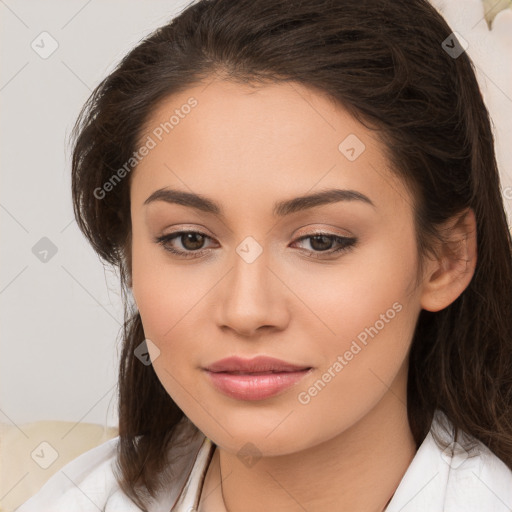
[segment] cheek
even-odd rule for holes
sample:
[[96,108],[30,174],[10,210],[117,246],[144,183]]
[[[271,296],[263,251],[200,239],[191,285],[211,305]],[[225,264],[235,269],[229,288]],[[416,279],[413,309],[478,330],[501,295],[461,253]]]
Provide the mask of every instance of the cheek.
[[416,250],[412,237],[405,236],[391,244],[385,236],[342,258],[334,265],[317,265],[313,272],[302,272],[300,279],[294,279],[294,291],[308,307],[312,314],[296,315],[299,322],[309,323],[310,329],[314,328],[326,338],[333,341],[325,347],[330,351],[334,348],[339,349],[350,346],[351,341],[358,336],[363,343],[370,336],[368,329],[377,324],[378,336],[395,329],[399,331],[408,323],[404,317],[414,316],[419,312],[418,305],[419,299],[413,289],[417,271]]
[[187,306],[196,294],[191,291],[196,288],[190,281],[190,277],[177,267],[169,264],[168,258],[163,249],[158,244],[146,241],[134,234],[134,240],[132,250],[132,292],[138,307],[143,322],[145,334],[149,338],[153,337],[157,340],[163,340],[166,336],[170,336],[174,327],[187,312]]
[[[316,353],[321,363],[316,371],[315,377],[296,390],[295,398],[301,422],[301,427],[313,433],[317,442],[334,435],[341,430],[348,428],[370,411],[391,390],[391,400],[401,400],[402,388],[407,369],[407,356],[413,334],[418,311],[413,303],[408,303],[398,289],[385,288],[379,293],[372,289],[371,295],[362,295],[360,301],[346,300],[342,297],[338,301],[339,307],[330,311],[321,308],[321,317],[336,334],[329,333],[321,323],[309,321],[309,330],[315,343],[311,348],[311,353]],[[298,329],[307,331],[308,325],[305,321]]]
[[190,366],[195,367],[201,363],[202,338],[199,334],[198,318],[208,318],[210,312],[205,310],[208,292],[214,286],[218,274],[212,275],[211,270],[190,265],[181,266],[171,264],[168,255],[156,243],[154,247],[149,244],[139,243],[135,240],[133,247],[132,265],[133,293],[142,321],[145,337],[153,342],[159,349],[159,356],[152,360],[156,372],[167,390],[174,395],[177,385],[171,376],[181,381],[189,379]]
[[[141,316],[145,338],[150,340],[157,347],[158,352],[150,352],[153,368],[158,378],[169,395],[182,410],[187,411],[191,395],[197,396],[195,377],[192,368],[200,363],[200,354],[193,340],[197,329],[194,323],[194,305],[200,301],[200,291],[193,286],[189,278],[185,278],[185,273],[172,266],[159,263],[159,255],[153,250],[138,249],[134,246],[132,270],[133,280],[133,294]],[[190,289],[196,289],[193,294]]]
[[177,290],[175,281],[166,279],[166,273],[163,268],[159,268],[155,261],[149,257],[148,252],[134,244],[134,248],[132,260],[132,292],[137,304],[143,323],[145,334],[148,338],[160,338],[173,324],[173,315],[176,311],[171,297],[176,297]]
[[301,332],[311,332],[311,339],[316,340],[312,348],[319,356],[322,366],[319,370],[321,377],[320,387],[325,383],[334,393],[324,392],[317,402],[326,407],[334,395],[339,396],[335,403],[355,410],[366,401],[376,399],[393,380],[407,355],[419,311],[419,296],[411,292],[416,276],[415,246],[404,239],[403,243],[390,244],[383,241],[379,244],[372,244],[371,250],[352,255],[336,269],[323,270],[297,281],[301,283],[298,295],[304,298],[314,316],[309,314],[299,318]]
[[168,279],[168,270],[163,267],[155,257],[159,248],[153,248],[150,243],[142,241],[134,234],[134,241],[132,247],[132,293],[136,302],[141,318],[145,337],[158,347],[159,353],[156,358],[152,353],[151,357],[155,371],[159,373],[157,369],[166,357],[166,345],[163,341],[172,335],[174,325],[179,321],[180,309],[176,297],[179,297],[179,284],[173,279]]

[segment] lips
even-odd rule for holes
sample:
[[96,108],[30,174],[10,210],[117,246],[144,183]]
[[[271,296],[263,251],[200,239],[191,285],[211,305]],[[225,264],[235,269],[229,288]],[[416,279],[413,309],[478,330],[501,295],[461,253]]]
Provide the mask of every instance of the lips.
[[234,356],[223,359],[219,360],[203,369],[208,379],[218,391],[234,399],[248,401],[264,400],[278,395],[299,382],[312,372],[312,366],[298,365],[267,356],[258,356],[252,359],[246,359]]
[[216,361],[204,369],[214,373],[223,372],[238,375],[259,375],[275,373],[294,372],[310,369],[312,367],[305,365],[297,365],[278,359],[266,356],[258,356],[252,359],[246,359],[236,356],[233,356]]

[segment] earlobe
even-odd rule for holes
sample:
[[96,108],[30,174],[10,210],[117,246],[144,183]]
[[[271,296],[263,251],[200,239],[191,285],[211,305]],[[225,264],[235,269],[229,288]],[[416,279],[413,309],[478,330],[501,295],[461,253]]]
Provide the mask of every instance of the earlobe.
[[439,249],[439,256],[437,260],[429,260],[426,268],[421,299],[421,305],[423,309],[434,312],[444,309],[457,299],[467,287],[474,275],[477,259],[477,236],[476,219],[472,209],[468,208],[462,213],[451,219],[444,225],[442,233],[446,241]]

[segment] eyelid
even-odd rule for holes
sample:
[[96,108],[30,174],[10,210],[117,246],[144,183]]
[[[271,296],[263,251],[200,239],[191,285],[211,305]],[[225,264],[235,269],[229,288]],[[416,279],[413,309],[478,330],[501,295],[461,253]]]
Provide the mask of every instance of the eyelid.
[[304,228],[301,228],[298,234],[293,235],[295,240],[297,237],[308,236],[322,235],[331,236],[336,236],[342,238],[356,238],[353,234],[347,231],[344,232],[334,231],[335,228],[316,227],[318,228],[312,227],[314,228],[309,228],[305,230],[304,235],[300,234]]
[[[304,235],[315,236],[316,234],[321,235],[338,236],[342,238],[356,238],[353,234],[347,230],[340,232],[335,230],[340,228],[330,227],[316,227],[310,228],[310,226],[314,226],[319,224],[316,223],[307,225],[300,228],[299,232],[291,235],[294,240]],[[192,231],[212,238],[217,238],[217,236],[211,231],[202,226],[194,225],[180,224],[177,229],[164,234],[161,236],[169,236],[173,234]]]
[[165,236],[183,232],[196,232],[208,236],[212,238],[218,237],[211,231],[201,225],[193,224],[187,225],[189,224],[177,224],[179,225],[167,226],[170,228],[178,227],[172,231],[166,232],[161,236]]

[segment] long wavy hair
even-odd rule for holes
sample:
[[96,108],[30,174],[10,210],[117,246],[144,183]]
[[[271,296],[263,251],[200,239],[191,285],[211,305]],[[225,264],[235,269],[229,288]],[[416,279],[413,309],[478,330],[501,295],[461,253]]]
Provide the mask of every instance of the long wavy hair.
[[81,110],[72,132],[72,197],[77,224],[103,261],[119,270],[125,312],[119,373],[119,408],[118,483],[126,494],[142,509],[170,482],[165,470],[174,446],[176,427],[185,416],[163,387],[151,365],[143,365],[133,353],[145,338],[140,316],[130,298],[131,271],[130,177],[121,180],[101,197],[98,191],[129,161],[141,140],[142,130],[159,104],[169,96],[218,76],[234,82],[255,84],[295,82],[321,92],[344,107],[383,142],[393,171],[412,192],[418,255],[436,254],[434,242],[444,239],[439,225],[467,208],[472,208],[476,215],[478,255],[475,273],[466,290],[451,304],[439,312],[420,311],[411,346],[407,391],[408,420],[418,447],[428,432],[436,409],[441,410],[457,429],[484,443],[512,469],[512,299],[512,242],[504,207],[489,116],[476,79],[473,64],[440,14],[425,0],[202,0],[188,4],[178,15],[146,37],[121,60],[113,72],[99,83]]

